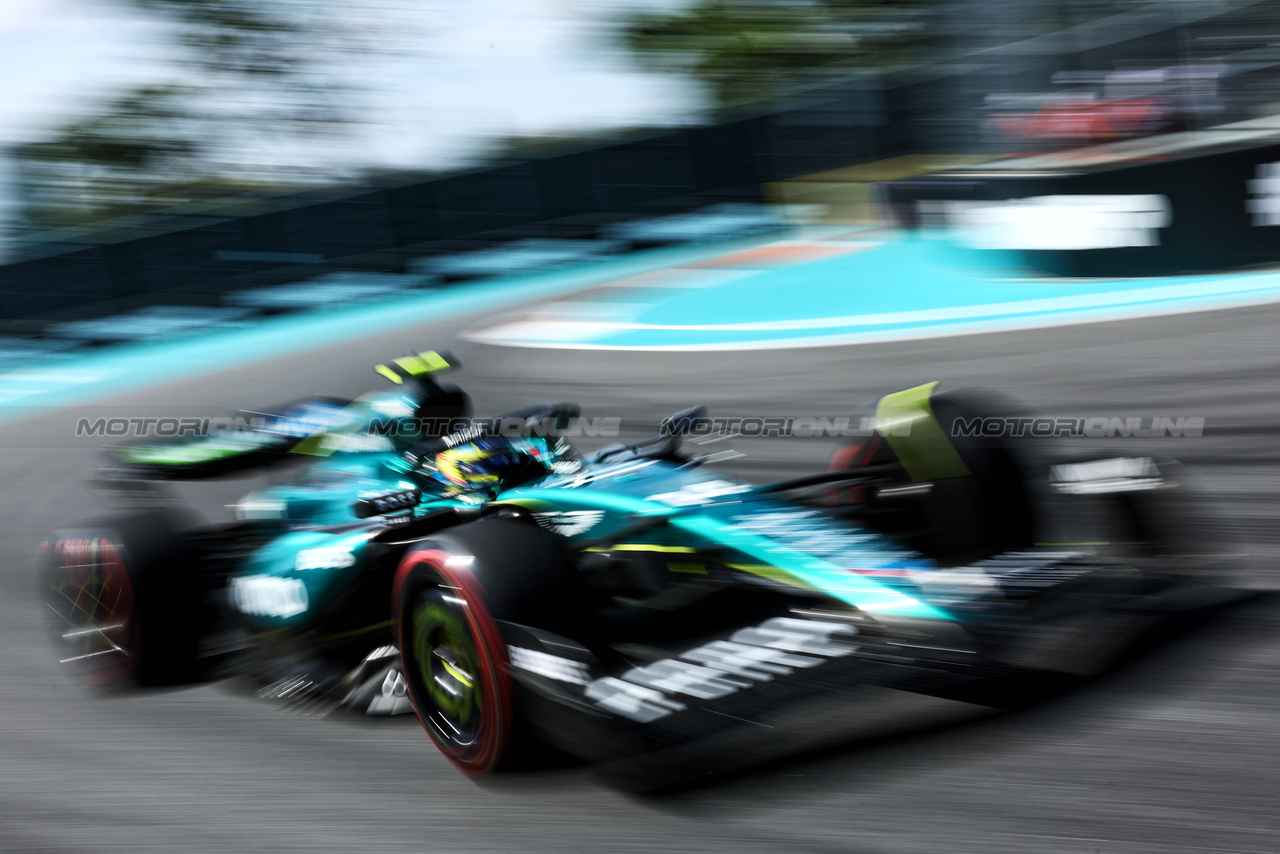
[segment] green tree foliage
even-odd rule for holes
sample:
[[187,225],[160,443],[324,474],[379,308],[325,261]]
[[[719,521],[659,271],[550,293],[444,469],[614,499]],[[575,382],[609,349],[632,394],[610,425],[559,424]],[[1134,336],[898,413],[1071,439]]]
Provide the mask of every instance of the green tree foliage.
[[22,201],[19,234],[93,221],[250,190],[283,189],[304,183],[312,176],[290,163],[289,153],[318,135],[340,133],[351,120],[348,109],[355,86],[338,83],[325,69],[367,46],[368,33],[342,14],[337,0],[120,0],[168,22],[182,51],[167,80],[140,86],[98,104],[91,114],[69,121],[41,140],[12,149]]
[[698,0],[671,11],[645,13],[635,16],[623,26],[622,39],[644,65],[654,70],[690,75],[706,85],[718,111],[730,111],[747,103],[772,101],[795,87],[820,83],[859,69],[891,67],[911,62],[929,31],[927,5],[923,0]]

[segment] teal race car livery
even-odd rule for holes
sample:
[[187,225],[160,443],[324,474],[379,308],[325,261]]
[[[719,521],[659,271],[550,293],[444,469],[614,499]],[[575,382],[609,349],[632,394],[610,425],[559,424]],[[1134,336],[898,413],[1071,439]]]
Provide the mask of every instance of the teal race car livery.
[[[983,413],[977,398],[937,393],[935,383],[885,395],[864,409],[876,429],[837,450],[827,470],[763,486],[722,476],[684,441],[707,417],[701,407],[670,415],[652,440],[578,454],[563,433],[582,414],[575,403],[542,404],[476,421],[465,393],[437,378],[457,360],[428,351],[376,367],[391,385],[350,402],[317,397],[244,418],[236,431],[119,448],[93,484],[120,513],[55,532],[42,547],[41,583],[62,660],[88,683],[186,683],[231,677],[254,680],[260,694],[297,707],[416,715],[440,750],[464,772],[487,773],[541,742],[595,761],[690,753],[739,729],[767,731],[801,703],[855,703],[857,689],[870,685],[988,704],[1018,702],[1038,679],[1095,674],[1163,614],[1208,601],[1212,575],[1204,562],[1168,547],[1160,501],[1177,483],[1170,464],[1150,459],[1091,461],[1054,468],[1056,482],[1036,477],[1007,441],[951,429]],[[264,472],[286,473],[237,502],[234,522],[194,526],[164,490],[165,482]],[[1114,523],[1105,549],[1036,545],[1050,517],[1048,494],[1097,507],[1092,517]],[[1073,542],[1098,542],[1092,526]]]

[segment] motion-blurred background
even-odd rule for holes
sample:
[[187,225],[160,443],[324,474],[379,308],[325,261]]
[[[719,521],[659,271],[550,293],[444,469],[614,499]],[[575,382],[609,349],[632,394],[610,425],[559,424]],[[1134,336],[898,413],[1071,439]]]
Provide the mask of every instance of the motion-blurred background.
[[[969,2],[965,0],[640,0],[596,3],[556,0],[409,3],[387,0],[10,0],[0,10],[0,143],[0,306],[7,353],[53,348],[30,339],[83,342],[126,336],[78,321],[146,309],[137,332],[184,330],[262,310],[332,302],[374,287],[420,287],[453,278],[549,266],[659,243],[721,237],[772,222],[873,225],[890,215],[880,183],[968,163],[1231,125],[1279,112],[1280,10],[1266,2]],[[261,287],[307,281],[326,287],[262,294]],[[352,273],[418,273],[418,279],[351,278]],[[705,216],[642,227],[640,222],[691,212]],[[513,252],[468,257],[465,253],[503,247]],[[1177,267],[1207,266],[1201,259],[1180,260]]]
[[[1205,496],[1194,516],[1254,588],[1276,589],[1277,360],[1280,290],[1280,4],[1242,0],[903,0],[0,0],[0,557],[0,849],[28,851],[580,851],[1155,852],[1268,851],[1275,849],[1280,633],[1273,602],[1254,603],[1061,703],[991,719],[972,709],[888,714],[896,734],[859,730],[870,710],[831,725],[831,747],[669,800],[637,802],[570,768],[478,786],[452,772],[414,723],[295,718],[216,686],[94,700],[58,676],[35,589],[35,546],[49,529],[97,511],[82,483],[106,438],[76,435],[80,419],[217,415],[319,392],[354,397],[379,381],[368,368],[400,353],[451,346],[465,364],[458,376],[484,414],[540,400],[580,399],[589,415],[620,416],[637,437],[672,410],[705,401],[716,415],[837,415],[885,392],[929,381],[1000,389],[1048,416],[1204,419],[1202,436],[1077,440],[1080,454],[1175,455],[1188,464]],[[826,460],[815,445],[757,441],[735,475],[780,478]],[[224,483],[209,502],[211,514],[238,494]]]

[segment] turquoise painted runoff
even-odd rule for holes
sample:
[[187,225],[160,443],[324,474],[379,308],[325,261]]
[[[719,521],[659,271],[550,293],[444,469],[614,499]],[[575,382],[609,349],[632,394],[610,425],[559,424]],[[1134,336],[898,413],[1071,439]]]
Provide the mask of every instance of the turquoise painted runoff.
[[[559,271],[470,282],[357,304],[258,320],[247,325],[168,341],[112,346],[88,352],[61,354],[0,371],[0,422],[26,417],[47,408],[78,404],[134,390],[386,333],[392,349],[421,349],[434,343],[396,338],[392,333],[430,322],[448,320],[527,301],[557,297],[620,278],[697,261],[749,243],[740,240],[689,247],[650,250]],[[306,377],[300,377],[300,393],[305,390]]]
[[1228,307],[1280,301],[1280,272],[1272,271],[1122,279],[1059,279],[1035,275],[1018,267],[1015,256],[1005,252],[967,250],[943,240],[919,237],[897,240],[835,257],[747,275],[703,288],[654,288],[630,298],[640,306],[625,318],[609,317],[603,307],[595,323],[585,311],[582,324],[547,326],[545,336],[538,326],[512,327],[508,338],[500,325],[480,335],[479,340],[516,346],[598,349],[740,349],[901,340],[1089,322]]

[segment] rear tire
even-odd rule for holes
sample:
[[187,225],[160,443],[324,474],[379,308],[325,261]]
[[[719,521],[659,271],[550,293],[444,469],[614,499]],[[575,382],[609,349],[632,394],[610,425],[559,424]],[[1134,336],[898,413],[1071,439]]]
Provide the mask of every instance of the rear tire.
[[60,660],[75,670],[85,685],[97,685],[134,680],[146,686],[191,682],[199,676],[199,642],[206,618],[195,568],[184,559],[188,553],[168,522],[155,515],[142,514],[116,517],[59,532],[41,546],[40,586]]

